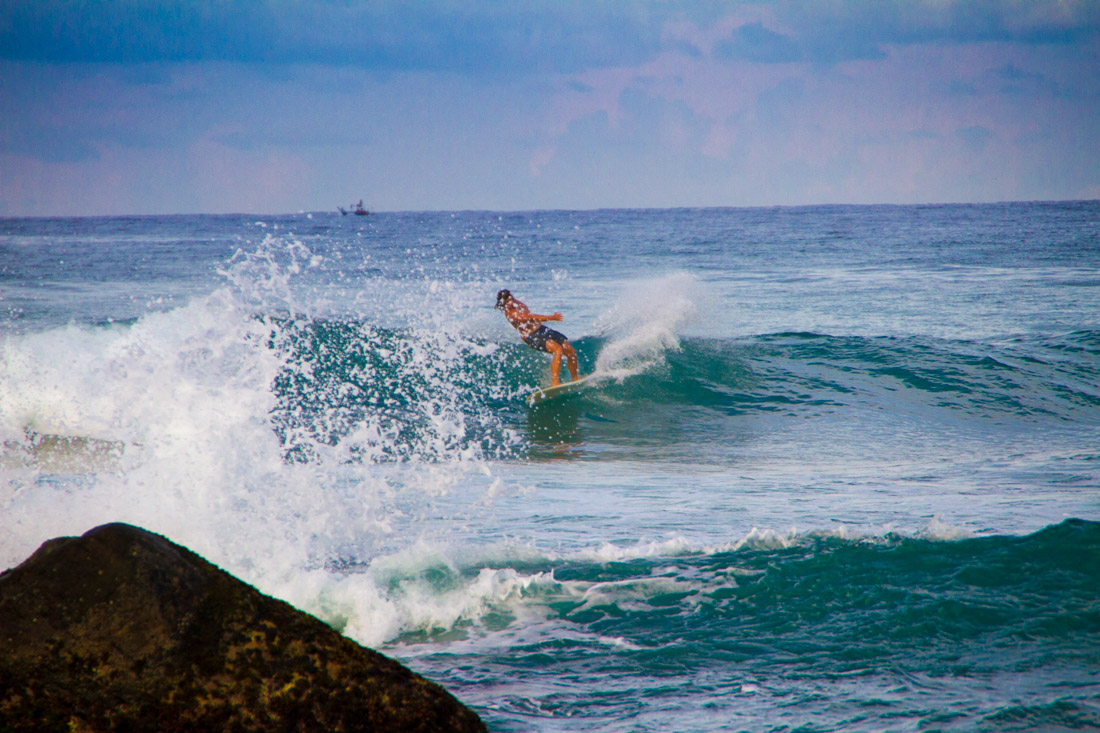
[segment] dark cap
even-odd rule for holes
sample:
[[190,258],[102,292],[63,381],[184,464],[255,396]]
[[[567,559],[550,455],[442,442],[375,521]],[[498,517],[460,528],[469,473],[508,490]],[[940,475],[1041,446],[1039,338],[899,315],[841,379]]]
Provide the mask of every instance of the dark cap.
[[512,298],[512,294],[508,289],[503,289],[498,292],[496,302],[496,308],[503,309],[508,300]]

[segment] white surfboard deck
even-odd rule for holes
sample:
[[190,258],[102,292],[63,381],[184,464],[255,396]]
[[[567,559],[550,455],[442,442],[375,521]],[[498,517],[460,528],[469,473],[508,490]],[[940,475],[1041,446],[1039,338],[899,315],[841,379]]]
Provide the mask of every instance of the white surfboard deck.
[[594,374],[589,374],[574,381],[561,383],[557,386],[541,388],[537,388],[527,395],[526,401],[529,407],[533,407],[541,403],[576,391],[585,387]]

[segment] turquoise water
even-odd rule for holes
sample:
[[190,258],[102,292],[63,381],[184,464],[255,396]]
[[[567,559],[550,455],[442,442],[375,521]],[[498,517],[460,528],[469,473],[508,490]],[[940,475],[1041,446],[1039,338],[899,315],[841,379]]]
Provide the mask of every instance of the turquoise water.
[[[1069,202],[957,206],[420,214],[0,219],[0,565],[15,565],[46,539],[115,520],[137,523],[187,545],[240,576],[442,682],[500,731],[1045,730],[1100,726],[1100,203]],[[529,410],[522,397],[548,378],[547,357],[526,348],[491,305],[503,286],[541,312],[557,312],[595,386]]]

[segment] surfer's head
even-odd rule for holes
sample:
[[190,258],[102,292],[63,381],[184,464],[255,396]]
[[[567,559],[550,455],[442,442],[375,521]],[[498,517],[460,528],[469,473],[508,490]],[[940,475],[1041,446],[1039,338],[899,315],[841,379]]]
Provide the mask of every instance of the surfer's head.
[[498,309],[504,309],[507,303],[512,299],[512,295],[509,290],[503,289],[498,292],[495,307]]

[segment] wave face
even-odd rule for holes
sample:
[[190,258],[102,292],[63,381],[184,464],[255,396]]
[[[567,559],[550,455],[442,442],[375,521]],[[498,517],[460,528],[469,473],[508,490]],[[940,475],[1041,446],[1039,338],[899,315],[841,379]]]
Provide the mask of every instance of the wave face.
[[502,426],[492,406],[515,395],[516,386],[509,388],[500,359],[494,358],[495,346],[445,338],[430,332],[400,331],[366,324],[335,321],[278,322],[273,325],[273,346],[277,341],[286,361],[275,381],[273,391],[279,402],[271,414],[274,428],[291,459],[309,462],[334,449],[346,460],[373,463],[387,461],[440,461],[460,455],[503,458],[512,457],[520,438]]
[[[577,398],[576,412],[600,416],[585,426],[589,438],[628,446],[645,442],[648,435],[664,445],[670,442],[724,442],[735,425],[759,416],[823,422],[842,414],[845,420],[873,421],[884,412],[895,422],[935,420],[951,430],[994,430],[1097,425],[1100,332],[1082,331],[1052,337],[1011,339],[994,344],[913,337],[841,337],[810,333],[784,333],[732,339],[685,339],[655,357],[648,353],[646,369],[622,378],[609,377]],[[580,354],[601,354],[609,348],[602,339],[580,342]]]
[[841,337],[809,333],[786,333],[724,339],[682,338],[649,322],[616,337],[584,337],[573,340],[582,363],[593,365],[595,378],[590,388],[529,413],[519,399],[535,379],[546,380],[545,359],[523,345],[453,337],[433,331],[388,328],[358,321],[276,318],[267,323],[270,345],[283,364],[273,383],[272,424],[288,458],[302,462],[327,460],[366,461],[441,461],[460,455],[507,461],[574,444],[585,448],[569,455],[608,459],[667,459],[679,455],[712,461],[726,458],[722,450],[760,420],[810,422],[818,430],[851,430],[853,421],[869,432],[882,431],[883,416],[893,425],[938,423],[944,431],[985,435],[1041,429],[1061,432],[1094,429],[1100,422],[1100,331],[1083,331],[1042,338],[1017,338],[991,343],[911,337]]
[[[716,726],[755,728],[763,716],[771,726],[798,725],[810,728],[974,730],[1092,728],[1100,722],[1094,703],[1076,696],[1100,662],[1100,626],[1095,601],[1100,575],[1100,524],[1073,520],[1025,537],[996,537],[948,541],[931,531],[924,537],[851,538],[837,535],[754,533],[727,545],[703,549],[669,546],[606,547],[593,555],[530,560],[495,570],[492,585],[476,567],[438,566],[391,581],[398,593],[461,588],[467,595],[481,594],[477,615],[445,629],[426,628],[409,636],[427,645],[420,666],[437,674],[476,665],[479,684],[507,695],[479,698],[486,707],[520,719],[552,710],[563,722],[546,726],[552,730],[631,730],[639,723],[615,723],[625,709],[647,729],[708,730]],[[561,694],[543,681],[588,677],[602,693],[591,697]],[[539,619],[511,635],[506,653],[490,640],[489,629],[511,625],[516,618]],[[992,691],[1009,682],[1028,705],[1008,704]],[[829,699],[828,709],[807,716],[804,707],[809,698]]]
[[[353,217],[165,217],[0,221],[0,566],[17,564],[45,540],[114,520],[138,524],[190,547],[231,572],[445,683],[501,730],[1039,730],[1097,728],[1100,373],[1098,204],[1086,202],[967,207],[812,207],[808,209],[406,214]],[[547,356],[525,346],[491,305],[500,287],[509,287],[537,311],[558,311],[592,386],[529,410],[522,398],[549,378]]]

